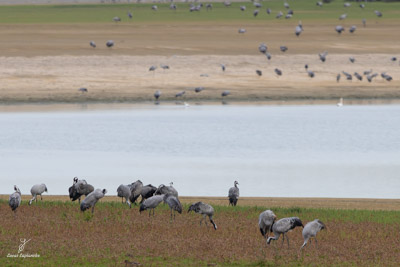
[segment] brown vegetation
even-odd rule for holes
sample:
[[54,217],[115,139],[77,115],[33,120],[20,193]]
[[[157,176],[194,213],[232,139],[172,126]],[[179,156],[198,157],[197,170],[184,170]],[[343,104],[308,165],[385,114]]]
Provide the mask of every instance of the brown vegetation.
[[[0,247],[1,260],[13,265],[17,263],[24,264],[65,265],[93,264],[100,265],[123,265],[125,261],[138,262],[146,266],[198,265],[217,264],[240,264],[247,265],[251,263],[282,265],[288,264],[321,265],[395,266],[400,260],[400,255],[398,223],[381,224],[372,221],[352,222],[344,218],[324,219],[328,229],[318,235],[318,249],[314,244],[307,246],[303,254],[299,254],[299,248],[302,243],[301,228],[288,233],[291,245],[289,249],[285,246],[281,248],[281,239],[267,247],[257,227],[258,215],[263,209],[250,208],[224,208],[216,207],[215,221],[219,227],[216,231],[210,226],[199,226],[200,215],[185,213],[178,215],[175,222],[169,222],[169,210],[165,207],[157,208],[155,217],[149,218],[147,211],[139,215],[137,207],[131,209],[120,203],[99,203],[93,216],[88,213],[81,213],[77,204],[65,203],[41,204],[29,206],[24,204],[18,210],[16,219],[12,213],[4,200],[0,205],[1,218]],[[24,253],[41,254],[41,259],[4,259],[8,253],[17,253],[20,238],[33,239],[26,246]],[[276,213],[280,218],[291,215],[298,216],[305,222],[314,219],[315,211],[283,210],[278,209]]]

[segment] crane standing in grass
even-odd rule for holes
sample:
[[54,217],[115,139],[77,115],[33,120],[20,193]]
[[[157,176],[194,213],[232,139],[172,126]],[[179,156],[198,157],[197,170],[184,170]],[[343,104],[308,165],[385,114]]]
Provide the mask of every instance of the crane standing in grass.
[[125,185],[121,184],[117,189],[117,196],[122,198],[122,203],[124,203],[123,199],[125,198],[125,201],[127,205],[131,208],[131,204],[129,200],[130,200],[131,194],[131,190],[129,186],[130,185]]
[[139,212],[141,213],[143,211],[149,209],[149,218],[151,214],[151,210],[153,210],[153,215],[154,217],[155,208],[164,200],[164,196],[166,195],[161,194],[163,195],[156,195],[144,200],[140,206]]
[[236,206],[239,196],[239,188],[236,186],[239,184],[236,180],[234,183],[234,187],[232,187],[230,188],[228,193],[229,201],[229,205]]
[[19,188],[15,185],[14,184],[14,188],[15,192],[10,195],[9,200],[9,205],[14,213],[14,214],[16,213],[16,209],[20,206],[21,202],[21,192]]
[[164,195],[164,203],[168,204],[169,208],[170,206],[171,214],[171,221],[173,217],[174,221],[175,219],[175,211],[176,211],[181,214],[182,212],[182,205],[177,197],[171,194],[168,194]]

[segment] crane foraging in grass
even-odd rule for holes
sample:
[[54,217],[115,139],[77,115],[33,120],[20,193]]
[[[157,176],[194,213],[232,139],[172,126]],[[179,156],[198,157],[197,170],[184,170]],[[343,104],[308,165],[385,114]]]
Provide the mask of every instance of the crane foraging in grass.
[[124,198],[127,205],[131,208],[130,198],[131,196],[131,190],[129,185],[125,185],[121,184],[117,189],[117,196],[122,198],[122,203],[124,203]]
[[153,210],[153,217],[155,212],[154,209],[164,200],[164,196],[166,195],[161,194],[163,195],[155,195],[149,198],[144,200],[141,204],[139,210],[140,213],[145,210],[149,209],[149,218],[151,214],[151,210]]
[[217,230],[217,226],[213,220],[214,210],[214,208],[210,205],[202,202],[198,202],[191,205],[188,210],[188,213],[192,211],[193,211],[196,213],[203,215],[201,220],[200,221],[200,225],[201,225],[203,220],[204,220],[206,225],[207,225],[206,216],[208,216],[210,221],[212,224],[215,230]]
[[[267,239],[267,245],[268,243],[269,245],[272,240],[278,240],[281,234],[283,235],[282,244],[283,245],[285,237],[285,235],[288,231],[293,229],[298,226],[304,227],[301,220],[297,217],[290,217],[288,218],[284,218],[279,220],[273,224],[272,229],[274,236]],[[289,248],[289,238],[286,236],[287,243]]]
[[324,229],[326,229],[326,227],[324,223],[318,219],[314,219],[316,220],[309,222],[305,225],[303,230],[302,233],[304,240],[304,242],[300,249],[301,250],[305,247],[309,240],[311,244],[311,238],[315,237],[314,238],[317,245],[317,241],[316,236],[318,232]]
[[32,187],[30,192],[33,197],[29,202],[29,204],[30,206],[35,199],[37,203],[37,196],[40,195],[42,201],[42,195],[44,192],[48,192],[45,184],[37,184]]
[[173,217],[174,220],[175,218],[175,211],[176,211],[181,214],[182,212],[182,205],[177,196],[167,193],[169,194],[164,195],[163,201],[170,207],[171,213],[171,221]]
[[90,208],[92,208],[92,214],[94,213],[94,209],[96,204],[100,199],[104,197],[107,192],[107,190],[106,189],[100,190],[102,189],[96,189],[85,198],[82,202],[80,206],[81,211],[83,212],[86,210]]
[[260,231],[262,235],[265,239],[268,239],[269,235],[269,232],[272,232],[272,226],[274,223],[276,219],[276,215],[270,210],[264,210],[259,216],[259,221],[258,223]]

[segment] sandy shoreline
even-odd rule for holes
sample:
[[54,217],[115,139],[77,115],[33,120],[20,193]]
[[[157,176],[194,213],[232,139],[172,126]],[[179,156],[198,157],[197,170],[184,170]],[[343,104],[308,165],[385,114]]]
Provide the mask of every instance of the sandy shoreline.
[[[368,199],[346,198],[296,198],[280,197],[282,198],[274,197],[240,197],[238,206],[252,206],[275,207],[290,207],[313,208],[349,209],[366,210],[400,210],[400,199]],[[227,197],[195,197],[181,196],[180,198],[181,202],[187,204],[201,201],[216,205],[228,206],[228,201]],[[70,201],[69,197],[65,195],[43,195],[43,201],[49,200],[54,201]],[[106,196],[101,200],[109,202],[112,201],[121,202],[121,199],[115,196]],[[32,197],[29,195],[22,195],[22,201],[29,201]],[[0,200],[8,200],[9,196],[7,195],[0,195]]]
[[[374,62],[373,71],[377,73],[387,72],[393,77],[400,77],[400,68],[389,68],[388,63],[391,55],[387,54],[357,55],[357,64],[348,63],[349,54],[330,55],[329,63],[320,62],[317,55],[276,55],[274,61],[268,62],[263,55],[253,56],[246,55],[236,56],[194,55],[188,56],[39,56],[31,58],[21,57],[0,57],[0,77],[2,81],[0,88],[0,102],[6,103],[53,102],[129,102],[152,101],[154,92],[159,89],[162,93],[160,100],[209,101],[222,101],[221,93],[228,89],[232,94],[224,99],[228,101],[243,101],[329,99],[336,99],[340,97],[347,99],[400,99],[400,81],[396,80],[388,82],[379,76],[371,83],[367,82],[365,76],[363,80],[346,81],[343,76],[340,82],[336,82],[336,74],[344,70],[350,73],[360,73],[373,68],[365,67],[370,62]],[[156,69],[155,73],[148,70],[151,65],[159,66],[164,63],[170,66],[169,70]],[[311,79],[303,69],[306,62],[315,73],[315,78]],[[274,72],[275,67],[284,71],[280,78]],[[187,92],[182,98],[176,98],[175,94],[181,91]],[[194,93],[194,87],[205,87],[201,93]],[[77,90],[82,86],[88,89],[88,93],[82,93]],[[226,72],[221,71],[220,63],[226,64]],[[264,75],[259,78],[255,72],[258,68]]]

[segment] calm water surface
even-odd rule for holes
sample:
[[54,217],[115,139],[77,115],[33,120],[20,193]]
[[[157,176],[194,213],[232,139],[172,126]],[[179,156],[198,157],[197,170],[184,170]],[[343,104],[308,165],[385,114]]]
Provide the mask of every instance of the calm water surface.
[[116,194],[116,189],[120,183],[128,184],[140,178],[144,184],[168,184],[171,180],[181,195],[212,196],[226,196],[234,180],[238,180],[242,196],[394,198],[400,197],[400,105],[362,106],[347,106],[341,107],[321,105],[311,106],[191,106],[187,108],[180,106],[130,106],[122,109],[57,111],[49,112],[0,112],[0,194],[12,193],[14,183],[18,185],[23,193],[28,194],[31,186],[36,183],[46,183],[50,194],[66,194],[74,176],[85,179],[97,188],[107,188],[110,194]]

